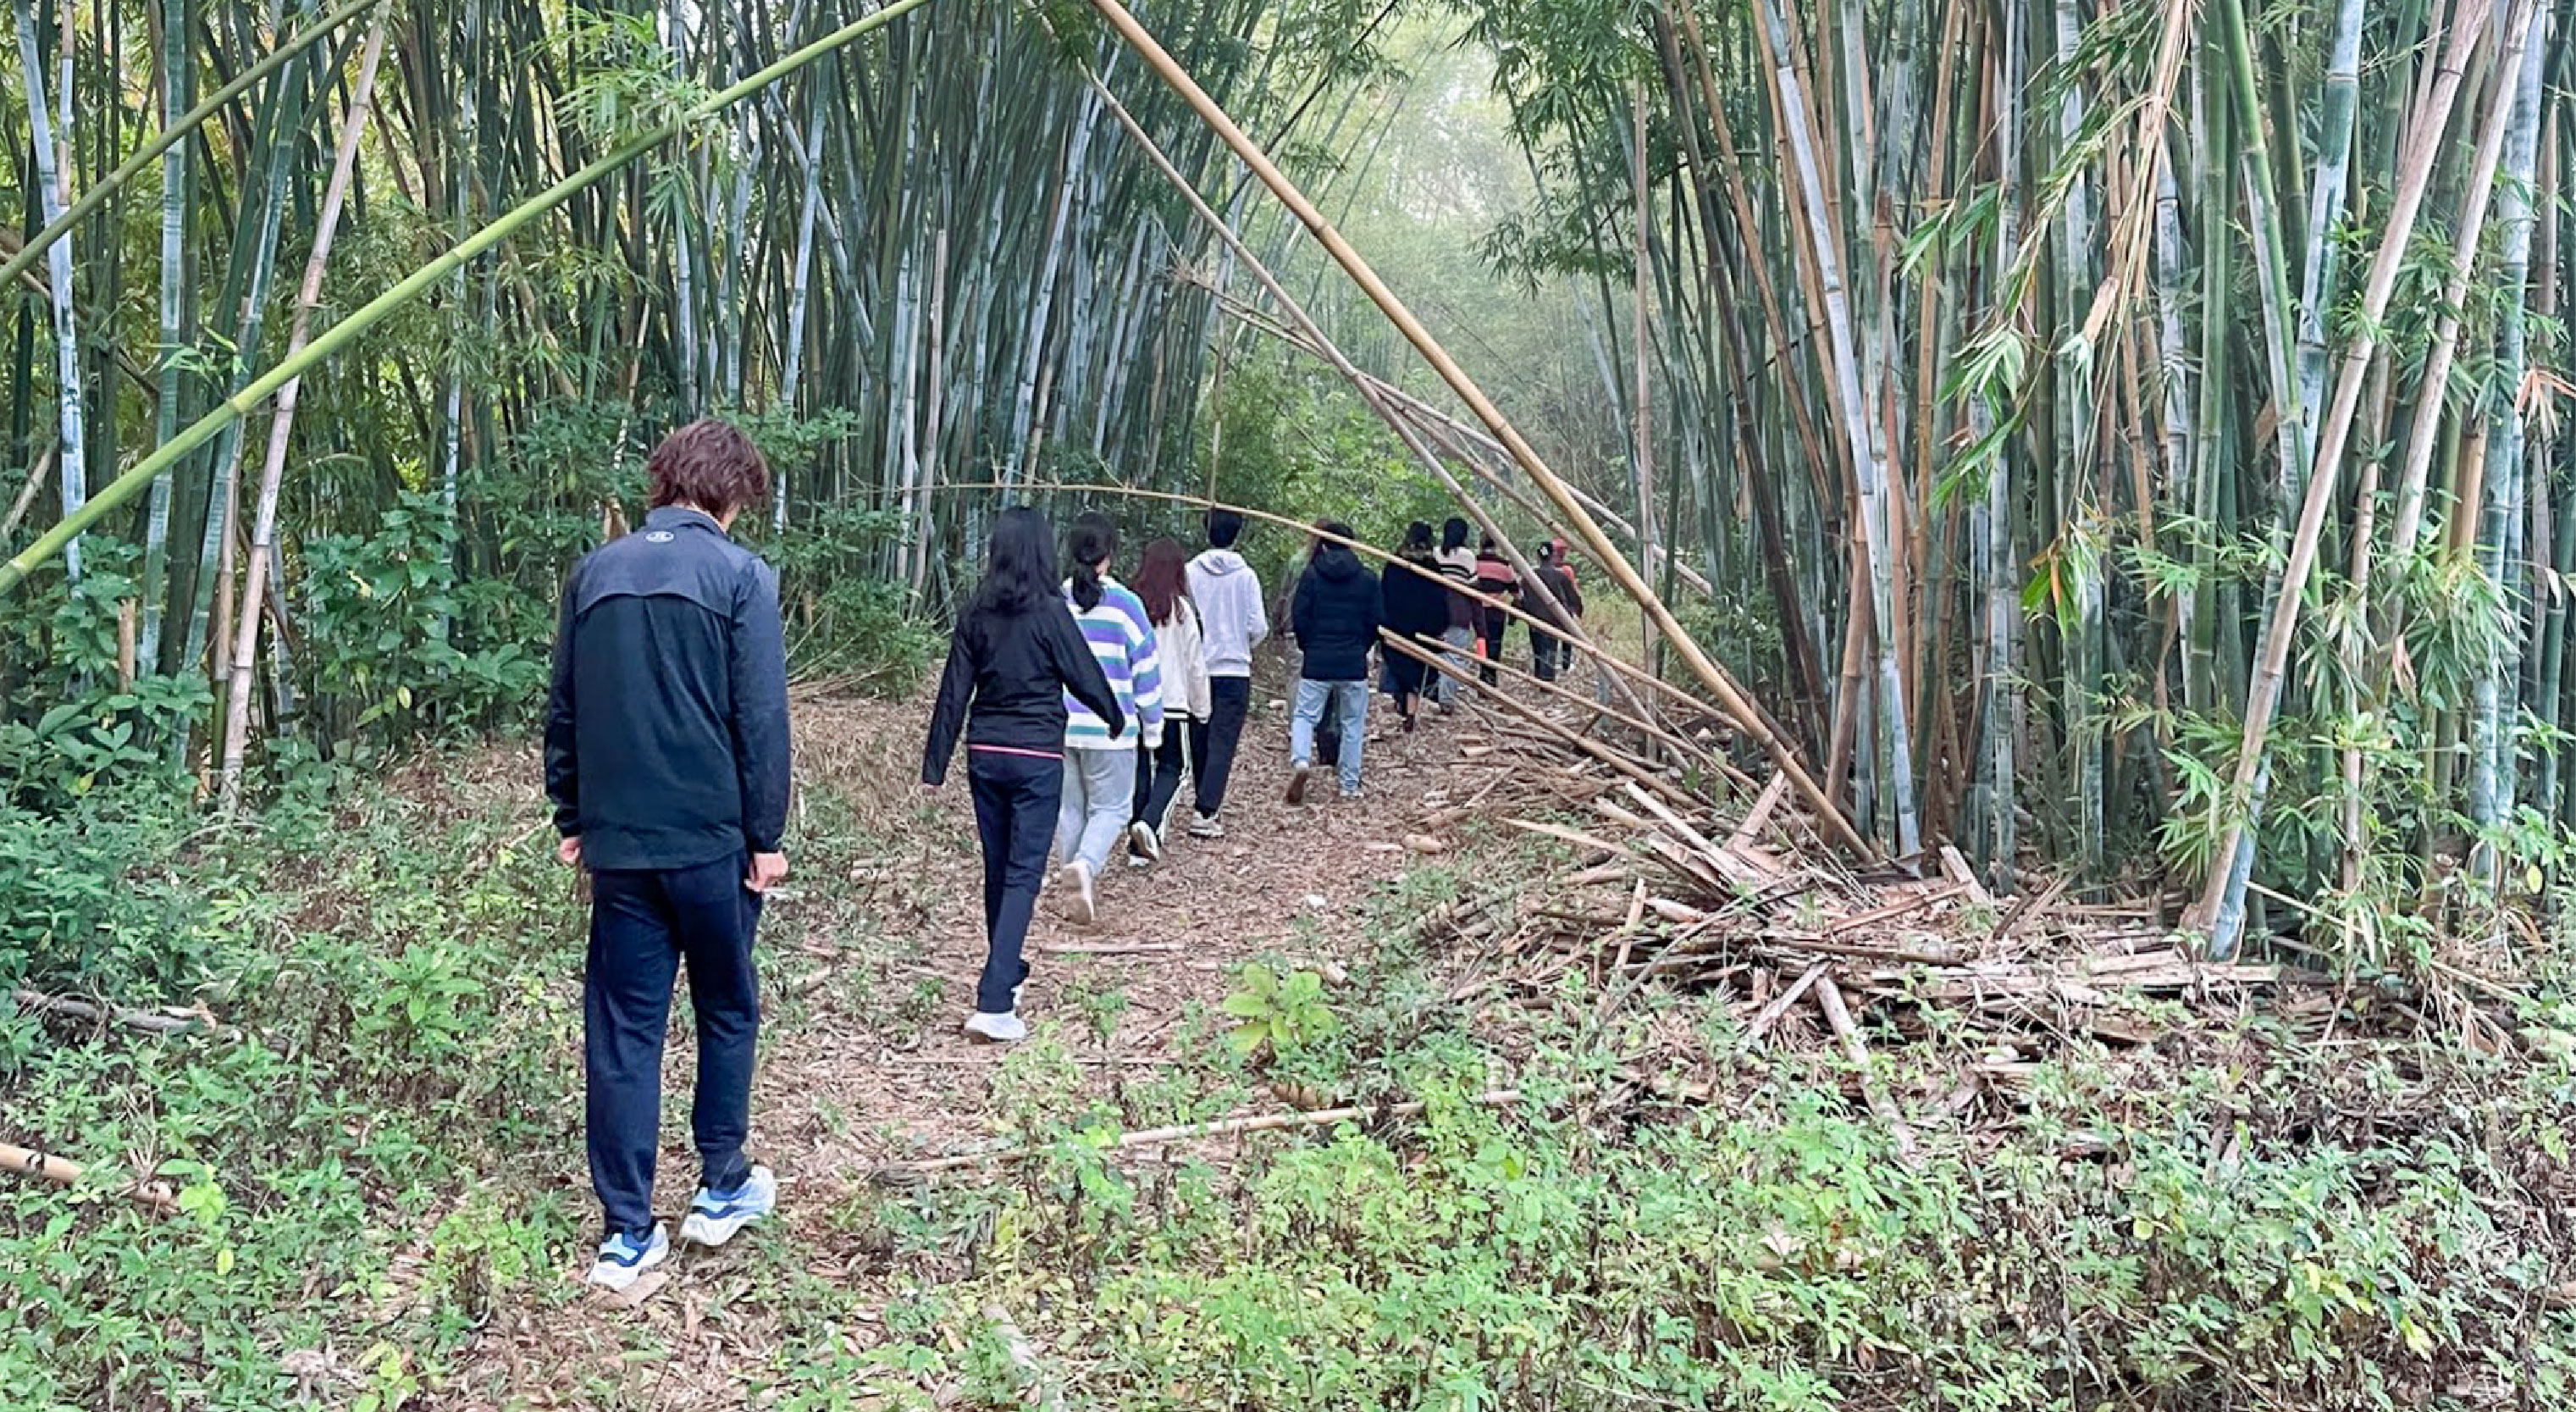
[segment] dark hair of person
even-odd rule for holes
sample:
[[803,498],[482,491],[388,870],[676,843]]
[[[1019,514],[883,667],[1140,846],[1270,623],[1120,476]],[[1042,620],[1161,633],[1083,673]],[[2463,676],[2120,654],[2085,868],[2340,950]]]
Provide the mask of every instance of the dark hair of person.
[[1098,512],[1083,512],[1074,522],[1069,539],[1071,598],[1081,610],[1087,612],[1097,607],[1104,596],[1102,572],[1116,551],[1117,533],[1115,524],[1105,515]]
[[652,454],[649,463],[649,505],[656,509],[680,504],[696,508],[720,519],[768,498],[771,472],[762,454],[744,431],[718,419],[701,419],[670,433]]
[[1426,556],[1431,552],[1434,541],[1434,531],[1428,523],[1423,521],[1415,521],[1408,525],[1401,549],[1405,555],[1419,557]]
[[1559,552],[1557,542],[1552,539],[1541,542],[1539,553],[1540,562],[1544,564],[1552,564],[1557,560]]
[[1441,546],[1444,553],[1466,548],[1470,534],[1470,527],[1467,521],[1460,517],[1451,517],[1444,523],[1441,533]]
[[1206,537],[1211,548],[1222,550],[1233,548],[1239,539],[1245,524],[1244,516],[1238,511],[1216,508],[1208,511],[1206,517]]
[[1350,526],[1337,520],[1325,519],[1316,522],[1314,527],[1317,534],[1311,557],[1320,558],[1327,550],[1341,546],[1340,541],[1355,540],[1355,533]]
[[1044,515],[1033,507],[1006,508],[997,519],[988,547],[986,575],[970,603],[969,614],[991,613],[1016,617],[1054,601],[1061,590],[1054,531]]
[[1157,626],[1166,625],[1174,619],[1179,603],[1188,597],[1186,552],[1176,540],[1158,537],[1144,547],[1133,587],[1144,604],[1150,622]]
[[1479,551],[1481,555],[1499,556],[1499,546],[1495,538],[1491,534],[1482,537]]

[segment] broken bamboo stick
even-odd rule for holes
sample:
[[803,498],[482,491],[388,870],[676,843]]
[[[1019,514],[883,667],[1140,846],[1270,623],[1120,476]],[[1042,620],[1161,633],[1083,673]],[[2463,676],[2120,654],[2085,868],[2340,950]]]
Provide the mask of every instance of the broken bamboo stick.
[[1830,977],[1819,975],[1812,988],[1820,1007],[1841,1043],[1845,1055],[1857,1068],[1865,1099],[1874,1114],[1889,1131],[1900,1158],[1908,1167],[1918,1165],[1919,1157],[1914,1134],[1871,1067],[1869,1055],[1837,984]]
[[[33,1149],[0,1142],[0,1170],[34,1177],[64,1186],[77,1185],[87,1170],[78,1162]],[[175,1209],[176,1196],[167,1183],[150,1179],[139,1179],[122,1190],[134,1199],[160,1210]]]

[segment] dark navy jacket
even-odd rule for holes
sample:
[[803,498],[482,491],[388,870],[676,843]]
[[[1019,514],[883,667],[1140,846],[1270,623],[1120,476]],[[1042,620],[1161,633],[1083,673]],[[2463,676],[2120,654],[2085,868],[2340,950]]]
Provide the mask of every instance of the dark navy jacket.
[[775,573],[699,511],[669,507],[652,511],[642,528],[591,553],[577,567],[565,591],[546,729],[546,780],[559,832],[583,839],[584,862],[594,869],[639,870],[695,867],[738,853],[779,852],[790,789],[789,736],[783,637]]
[[1364,567],[1353,552],[1337,543],[1323,545],[1297,585],[1291,615],[1294,634],[1303,657],[1300,674],[1303,679],[1327,682],[1365,681],[1368,676],[1368,655],[1376,643],[1383,613],[1378,575]]

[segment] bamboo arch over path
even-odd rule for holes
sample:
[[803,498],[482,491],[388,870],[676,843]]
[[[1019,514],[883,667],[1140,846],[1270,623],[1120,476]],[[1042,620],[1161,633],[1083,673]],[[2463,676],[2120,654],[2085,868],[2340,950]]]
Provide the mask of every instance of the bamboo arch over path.
[[1566,519],[1588,553],[1610,573],[1742,731],[1761,745],[1834,842],[1864,857],[1874,853],[1766,715],[1719,664],[1710,659],[1563,481],[1322,213],[1118,0],[1092,0],[1094,8],[1298,219],[1499,442]]

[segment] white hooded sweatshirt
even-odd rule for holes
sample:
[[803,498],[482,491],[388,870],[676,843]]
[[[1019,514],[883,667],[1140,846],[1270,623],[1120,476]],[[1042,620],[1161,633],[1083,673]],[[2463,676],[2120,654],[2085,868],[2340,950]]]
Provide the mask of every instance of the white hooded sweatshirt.
[[1204,668],[1211,677],[1247,677],[1251,674],[1253,650],[1268,636],[1269,625],[1257,576],[1240,555],[1231,550],[1211,549],[1194,558],[1187,567],[1188,590],[1199,611]]

